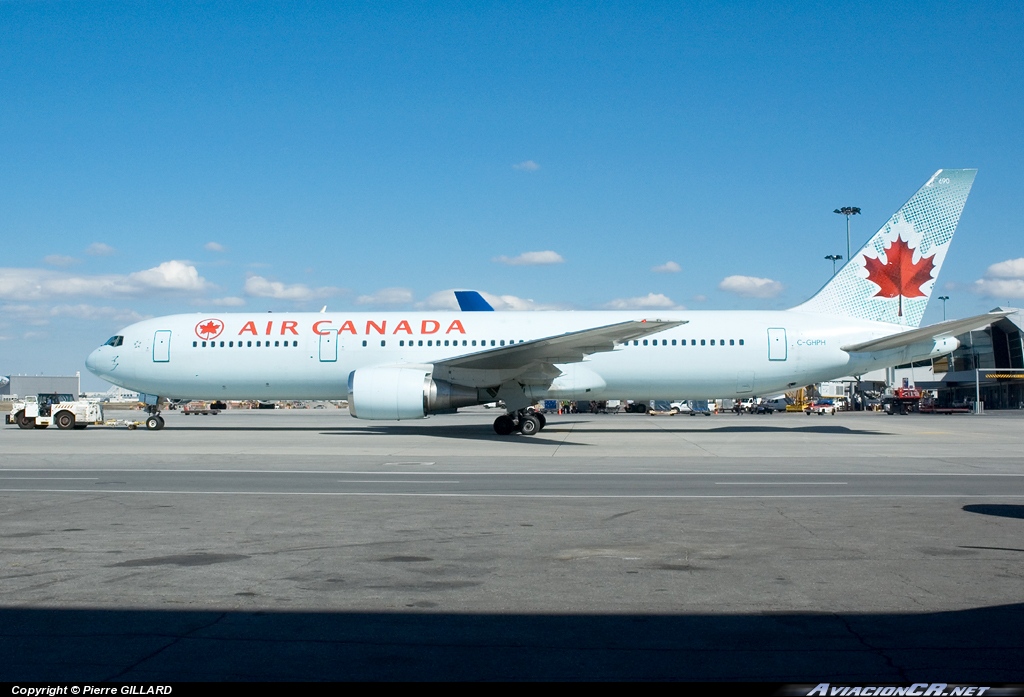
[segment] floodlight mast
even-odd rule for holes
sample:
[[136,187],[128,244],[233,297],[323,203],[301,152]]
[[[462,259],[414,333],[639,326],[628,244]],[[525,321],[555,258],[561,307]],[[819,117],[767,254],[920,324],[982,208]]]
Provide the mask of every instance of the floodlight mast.
[[833,210],[835,214],[841,214],[846,216],[847,230],[847,259],[851,259],[850,230],[850,217],[861,213],[861,209],[858,207],[847,206]]
[[833,276],[835,276],[836,270],[836,261],[844,259],[842,255],[834,255],[830,254],[825,256],[824,259],[832,261],[833,269]]
[[951,297],[944,295],[937,298],[942,301],[943,305],[943,321],[946,321],[946,303]]

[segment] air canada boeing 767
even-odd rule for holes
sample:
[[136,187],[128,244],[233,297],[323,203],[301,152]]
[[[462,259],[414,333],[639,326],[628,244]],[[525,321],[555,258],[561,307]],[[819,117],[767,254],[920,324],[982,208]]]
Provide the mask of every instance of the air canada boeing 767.
[[1003,315],[994,313],[923,327],[919,326],[976,174],[974,169],[946,169],[937,171],[815,296],[802,304],[784,311],[609,311],[180,314],[141,321],[126,328],[88,356],[87,369],[107,381],[149,396],[149,429],[163,428],[159,404],[169,398],[216,399],[347,399],[352,417],[377,420],[417,419],[466,406],[502,401],[508,411],[493,422],[496,433],[533,435],[543,428],[543,418],[526,410],[539,399],[603,400],[612,398],[699,399],[778,393],[795,387],[951,353],[958,345],[955,335],[987,324]]

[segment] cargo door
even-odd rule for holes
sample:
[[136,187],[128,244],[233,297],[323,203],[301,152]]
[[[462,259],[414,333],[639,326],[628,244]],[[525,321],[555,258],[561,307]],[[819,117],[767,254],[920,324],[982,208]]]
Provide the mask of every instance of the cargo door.
[[787,361],[788,351],[786,336],[786,330],[783,328],[768,328],[768,359],[771,361]]
[[169,362],[170,358],[170,350],[171,330],[159,330],[155,332],[153,347],[153,362]]
[[338,334],[336,329],[331,329],[319,335],[319,360],[322,362],[336,362],[338,359]]

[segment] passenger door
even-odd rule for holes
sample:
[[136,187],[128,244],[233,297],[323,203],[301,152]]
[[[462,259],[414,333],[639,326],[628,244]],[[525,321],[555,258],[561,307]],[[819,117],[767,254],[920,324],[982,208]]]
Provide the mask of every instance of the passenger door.
[[153,362],[169,362],[170,358],[170,350],[171,330],[159,330],[155,332],[153,346]]
[[786,335],[786,330],[783,328],[768,328],[768,357],[769,361],[786,361],[788,356],[788,349]]

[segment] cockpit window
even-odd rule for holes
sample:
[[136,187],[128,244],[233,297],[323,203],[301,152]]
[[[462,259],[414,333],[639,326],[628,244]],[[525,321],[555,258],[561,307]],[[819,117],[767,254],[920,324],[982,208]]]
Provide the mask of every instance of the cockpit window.
[[104,345],[117,347],[122,345],[124,337],[119,335],[110,338]]

